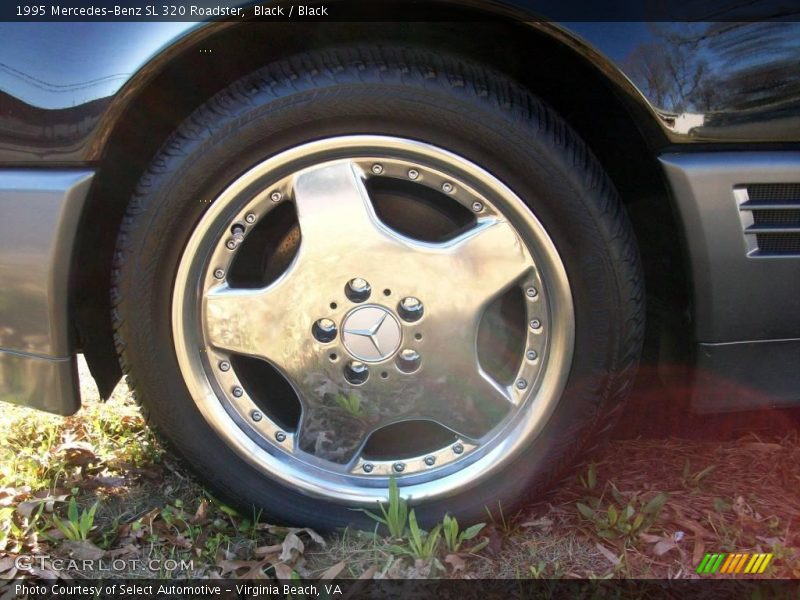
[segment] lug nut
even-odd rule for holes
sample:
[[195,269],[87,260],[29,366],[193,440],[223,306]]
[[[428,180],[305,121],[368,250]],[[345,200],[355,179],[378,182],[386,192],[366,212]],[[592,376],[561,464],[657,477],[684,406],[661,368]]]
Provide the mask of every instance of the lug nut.
[[286,434],[283,432],[276,432],[275,437],[276,441],[280,442],[284,442],[286,439]]
[[534,350],[530,350],[526,352],[526,358],[531,361],[536,360],[536,359],[538,355],[536,351]]
[[527,381],[524,379],[520,379],[516,381],[516,387],[521,390],[524,390],[527,386]]
[[535,298],[538,294],[538,290],[534,287],[530,287],[526,289],[526,295],[530,298]]
[[369,298],[371,291],[370,285],[364,278],[357,277],[350,280],[345,287],[345,294],[352,302],[362,302]]
[[537,319],[532,319],[529,324],[532,330],[533,329],[537,329],[541,328],[541,322]]
[[453,184],[449,182],[444,182],[442,185],[442,189],[445,193],[449,193],[448,194],[453,192],[454,188]]
[[252,213],[248,213],[245,217],[245,221],[250,224],[253,224],[256,220],[256,215]]
[[346,380],[353,385],[358,385],[363,383],[368,379],[369,373],[367,365],[359,361],[351,361],[344,367],[344,375]]
[[418,171],[414,169],[410,169],[407,174],[410,179],[415,180],[419,177],[419,173]]
[[404,471],[405,467],[404,463],[400,462],[396,462],[398,463],[394,463],[393,467],[394,471],[400,473]]
[[364,463],[362,466],[362,470],[366,473],[370,473],[373,471],[374,467],[371,463]]
[[251,418],[254,422],[258,422],[262,419],[263,415],[258,411],[253,411],[251,414]]
[[402,350],[397,357],[396,362],[398,368],[405,373],[411,373],[415,371],[419,368],[421,361],[421,356],[417,351],[407,348]]
[[432,466],[435,464],[436,460],[434,456],[429,456],[425,457],[424,461],[427,466]]
[[382,174],[384,169],[382,165],[376,163],[376,164],[372,165],[371,169],[374,174],[378,175]]
[[455,454],[459,454],[459,455],[463,453],[464,449],[463,445],[460,443],[456,443],[456,444],[452,446],[452,450]]
[[483,205],[481,202],[475,201],[472,205],[472,210],[477,213],[477,212],[481,212],[483,209]]
[[214,277],[217,279],[223,279],[225,273],[223,269],[216,269],[214,272]]
[[227,361],[220,361],[218,365],[219,369],[224,372],[226,372],[230,370],[231,366],[229,362]]
[[325,318],[321,318],[316,321],[312,327],[312,334],[320,343],[328,343],[335,339],[337,334],[337,329],[335,324],[332,320]]
[[398,312],[403,319],[409,322],[414,322],[418,320],[422,317],[424,308],[420,300],[414,297],[405,297],[400,302],[398,306]]
[[282,199],[282,195],[281,192],[276,191],[271,193],[270,198],[272,202],[278,202]]

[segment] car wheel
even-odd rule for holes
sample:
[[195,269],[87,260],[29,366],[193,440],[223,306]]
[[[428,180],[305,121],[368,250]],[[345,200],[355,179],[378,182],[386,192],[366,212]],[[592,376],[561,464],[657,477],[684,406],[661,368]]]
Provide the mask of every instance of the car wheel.
[[196,111],[170,137],[139,182],[119,235],[112,296],[121,365],[154,426],[205,480],[234,502],[259,505],[270,518],[324,528],[365,521],[359,507],[375,508],[393,476],[424,522],[450,512],[471,520],[500,504],[505,511],[546,488],[617,414],[638,362],[643,330],[643,289],[637,249],[623,207],[597,161],[560,117],[522,87],[498,72],[460,58],[408,48],[361,47],[329,49],[272,64],[232,84]]

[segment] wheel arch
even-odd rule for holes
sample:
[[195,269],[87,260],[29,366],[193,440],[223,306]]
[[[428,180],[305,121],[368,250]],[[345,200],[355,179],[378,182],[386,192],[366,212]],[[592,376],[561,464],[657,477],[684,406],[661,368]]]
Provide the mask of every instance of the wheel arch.
[[[72,281],[71,303],[79,348],[84,353],[103,397],[107,397],[121,376],[111,321],[110,281],[116,237],[126,206],[139,177],[170,133],[205,100],[240,77],[269,62],[306,51],[337,44],[403,43],[455,52],[508,73],[556,109],[589,145],[617,186],[631,216],[644,259],[648,293],[664,297],[671,308],[684,309],[690,295],[683,244],[669,243],[683,236],[656,155],[669,141],[654,110],[624,75],[611,62],[566,29],[549,23],[530,23],[489,15],[485,21],[415,23],[413,29],[402,23],[344,23],[322,26],[312,23],[246,25],[225,23],[196,28],[156,55],[134,75],[116,95],[88,147],[86,159],[97,165],[97,175],[83,215]],[[447,14],[457,21],[459,8],[450,6]]]

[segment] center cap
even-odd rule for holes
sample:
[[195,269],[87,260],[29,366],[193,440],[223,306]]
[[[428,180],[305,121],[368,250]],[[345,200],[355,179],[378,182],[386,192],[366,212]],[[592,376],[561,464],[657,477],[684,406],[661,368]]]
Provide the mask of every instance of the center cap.
[[355,309],[348,314],[342,325],[342,338],[344,346],[353,357],[365,362],[379,362],[388,358],[397,351],[401,343],[402,336],[400,323],[390,310],[378,305],[367,305]]

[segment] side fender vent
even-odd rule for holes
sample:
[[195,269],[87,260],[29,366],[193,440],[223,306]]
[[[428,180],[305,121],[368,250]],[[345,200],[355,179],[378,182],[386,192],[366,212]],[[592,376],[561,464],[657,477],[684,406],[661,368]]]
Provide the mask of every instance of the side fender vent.
[[776,257],[787,256],[800,257],[800,183],[752,184],[736,186],[733,191],[739,210],[748,253],[752,257]]

